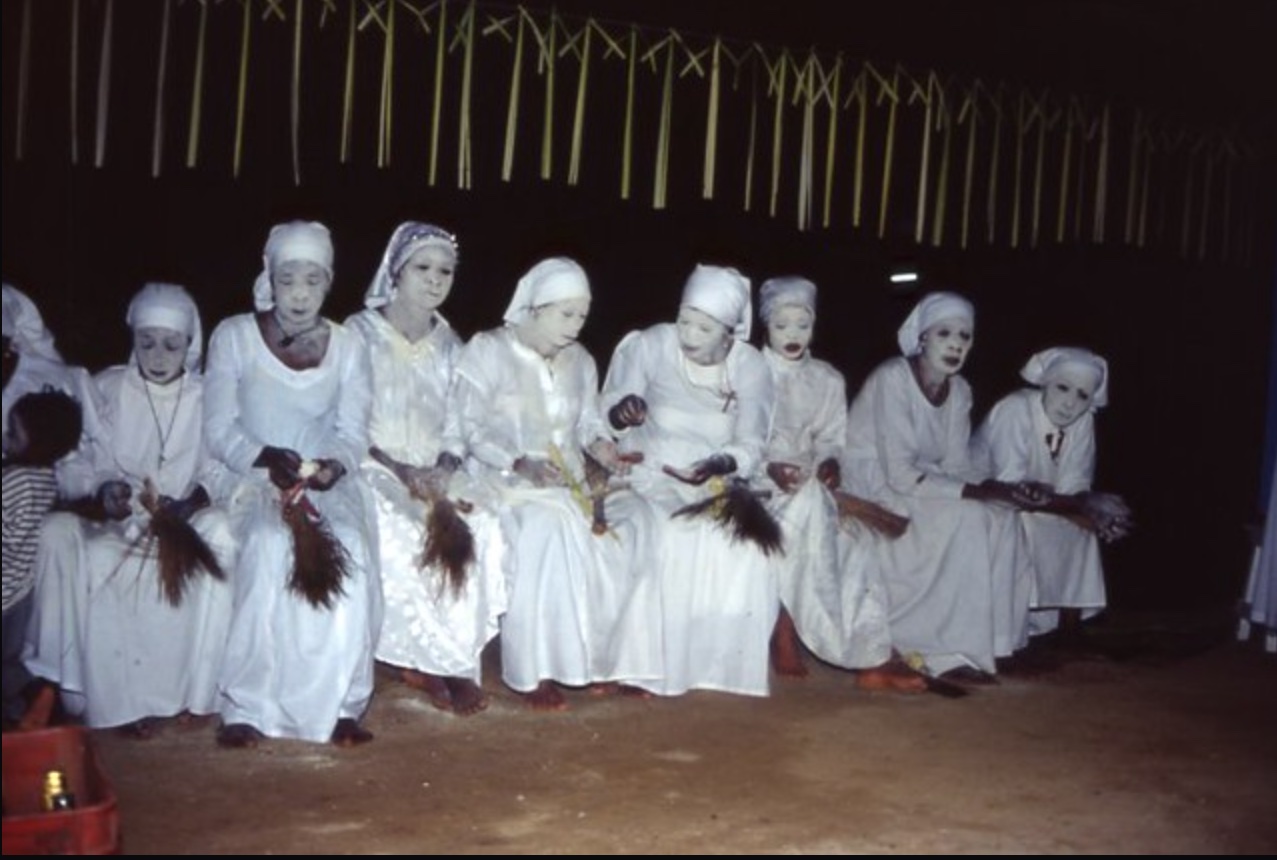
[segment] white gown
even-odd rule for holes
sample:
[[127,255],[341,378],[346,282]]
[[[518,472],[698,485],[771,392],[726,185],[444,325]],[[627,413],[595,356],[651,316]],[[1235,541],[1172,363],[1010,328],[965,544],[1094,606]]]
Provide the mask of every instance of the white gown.
[[995,658],[1009,655],[1027,642],[1026,621],[1032,582],[1015,509],[960,498],[964,484],[975,477],[968,458],[972,396],[967,382],[959,376],[951,376],[946,402],[934,407],[923,394],[906,359],[898,356],[883,363],[870,374],[849,409],[847,445],[843,462],[843,480],[851,492],[910,518],[906,533],[894,541],[877,541],[889,596],[891,637],[899,651],[922,655],[928,670],[936,675],[965,664],[989,672],[995,671]]
[[790,495],[774,487],[770,507],[781,523],[785,539],[785,555],[775,558],[781,601],[792,617],[801,640],[819,659],[850,670],[877,666],[887,661],[891,653],[887,598],[871,531],[841,521],[834,496],[814,477],[817,465],[829,458],[839,459],[846,441],[847,402],[844,376],[831,365],[808,355],[794,362],[765,347],[763,353],[775,377],[776,407],[765,461],[795,464],[803,470],[802,484]]
[[[993,407],[972,440],[972,460],[983,475],[1009,482],[1024,480],[1044,482],[1058,493],[1069,495],[1091,489],[1095,459],[1094,415],[1088,412],[1066,429],[1056,458],[1052,459],[1046,437],[1059,432],[1043,411],[1040,389],[1026,388],[1006,396]],[[1094,615],[1106,605],[1106,593],[1097,535],[1065,518],[1047,513],[1022,512],[1020,516],[1025,532],[1027,550],[1033,567],[1035,587],[1031,607],[1050,611],[1032,614],[1034,632],[1052,628],[1058,607],[1081,607],[1086,615]]]
[[[37,565],[37,609],[28,633],[34,652],[27,665],[37,674],[61,685],[67,706],[93,728],[127,724],[146,717],[213,713],[216,709],[216,680],[229,626],[232,594],[230,583],[202,574],[192,581],[176,608],[163,597],[158,576],[157,548],[145,532],[149,517],[138,500],[148,479],[160,494],[183,499],[200,483],[211,493],[216,487],[215,470],[208,460],[202,434],[203,380],[193,372],[163,387],[146,383],[134,365],[113,367],[94,378],[99,395],[100,445],[95,446],[94,487],[107,480],[125,480],[133,490],[134,514],[122,522],[92,522],[69,513],[53,513],[45,523]],[[211,506],[195,514],[189,521],[213,551],[228,577],[233,569],[234,543],[224,511]]]
[[[498,632],[499,617],[505,608],[504,545],[497,516],[477,504],[464,472],[454,476],[449,496],[469,500],[475,508],[464,516],[475,538],[476,563],[470,567],[463,591],[454,594],[441,571],[418,568],[428,510],[387,468],[366,457],[361,467],[373,494],[379,535],[381,580],[384,597],[384,615],[376,650],[377,660],[435,675],[481,681],[481,650]],[[360,339],[371,364],[373,396],[369,427],[369,440],[396,459],[417,466],[432,466],[445,446],[446,401],[461,340],[441,316],[430,333],[415,343],[408,341],[378,310],[367,309],[349,318],[345,324]]]
[[460,353],[449,411],[456,419],[469,456],[468,466],[476,480],[491,493],[491,503],[500,513],[508,554],[508,608],[501,625],[502,681],[518,692],[531,692],[545,679],[577,687],[604,680],[604,651],[628,578],[619,547],[626,535],[593,535],[590,517],[567,488],[533,486],[512,471],[514,460],[523,455],[549,459],[556,450],[578,482],[583,476],[582,448],[607,433],[598,409],[598,379],[595,361],[582,346],[573,343],[548,361],[518,341],[510,326],[476,334]]
[[769,640],[779,609],[776,576],[768,558],[753,542],[736,543],[718,525],[701,518],[671,518],[681,506],[707,498],[711,485],[691,486],[662,473],[662,465],[684,468],[714,453],[735,457],[739,476],[750,477],[759,471],[771,421],[774,397],[770,371],[759,351],[743,342],[734,343],[724,364],[704,370],[685,361],[674,324],[660,324],[628,334],[615,350],[604,387],[603,403],[608,408],[629,393],[643,397],[648,406],[647,422],[620,435],[623,450],[643,453],[645,460],[634,468],[630,483],[650,513],[652,539],[631,546],[635,580],[611,643],[611,674],[619,681],[662,695],[679,695],[695,688],[762,696],[769,693]]
[[[367,360],[359,342],[344,328],[331,322],[328,349],[319,367],[303,370],[290,369],[269,352],[250,313],[223,320],[211,337],[207,365],[205,427],[211,452],[235,474],[235,486],[229,498],[232,527],[241,544],[234,579],[234,615],[220,678],[222,718],[226,724],[248,723],[269,736],[327,741],[338,718],[361,718],[373,692],[373,651],[380,621],[381,596],[376,564],[375,522],[358,466],[366,449],[371,388]],[[270,483],[266,469],[251,465],[266,444],[291,449],[306,458],[334,458],[348,470],[330,491],[306,493],[349,554],[349,576],[332,609],[316,608],[288,588],[293,553],[291,535],[280,514],[280,491]]]

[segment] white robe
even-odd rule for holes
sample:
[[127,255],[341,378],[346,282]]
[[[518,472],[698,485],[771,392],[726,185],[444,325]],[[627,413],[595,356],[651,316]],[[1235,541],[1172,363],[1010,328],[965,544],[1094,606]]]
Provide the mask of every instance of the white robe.
[[103,447],[103,430],[99,413],[100,396],[91,376],[84,368],[65,364],[61,360],[44,355],[19,352],[14,372],[3,389],[0,405],[0,428],[7,428],[9,412],[16,401],[26,394],[52,388],[71,395],[81,406],[82,433],[76,449],[66,455],[55,465],[60,494],[65,497],[83,496],[94,491],[95,463],[110,457]]
[[[210,450],[238,479],[229,500],[233,529],[241,544],[234,580],[234,617],[220,677],[222,718],[226,724],[248,723],[267,735],[326,742],[339,718],[359,719],[369,704],[373,689],[373,653],[381,611],[380,583],[376,573],[376,540],[368,493],[357,467],[366,450],[370,387],[367,359],[357,340],[343,327],[330,323],[330,339],[323,361],[315,368],[293,371],[268,350],[250,313],[223,320],[209,340],[205,425]],[[306,494],[349,554],[349,576],[332,609],[317,608],[288,588],[293,553],[291,535],[280,514],[280,491],[270,483],[266,469],[251,466],[264,445],[293,449],[305,458],[337,458],[347,471],[331,490]]]
[[[992,408],[972,440],[972,461],[984,476],[1010,482],[1025,480],[1048,484],[1058,493],[1068,495],[1091,490],[1096,452],[1093,414],[1088,412],[1066,429],[1056,459],[1051,457],[1046,436],[1060,432],[1045,415],[1040,389],[1026,388],[1006,396]],[[1030,605],[1045,612],[1033,614],[1034,632],[1050,629],[1059,607],[1077,607],[1092,615],[1106,605],[1106,593],[1097,535],[1065,518],[1047,513],[1022,512],[1020,516],[1025,532],[1027,550],[1033,567],[1035,590]]]
[[847,444],[843,461],[843,479],[852,493],[881,504],[911,519],[905,535],[893,541],[878,541],[889,597],[892,642],[903,652],[921,654],[930,672],[937,674],[965,665],[995,672],[995,658],[1008,655],[1025,644],[1031,579],[1015,509],[961,498],[964,484],[975,477],[969,463],[971,390],[962,376],[950,376],[948,397],[939,407],[931,404],[923,394],[906,359],[898,356],[883,363],[870,374],[849,409]]
[[[450,488],[450,498],[470,501],[474,509],[464,516],[475,538],[476,561],[468,571],[464,588],[454,593],[441,570],[419,568],[428,509],[389,470],[368,457],[361,466],[373,494],[380,545],[380,569],[384,601],[384,616],[376,649],[377,660],[435,675],[481,680],[481,651],[498,632],[499,617],[505,608],[504,544],[496,514],[477,504],[465,473],[455,475]],[[448,393],[462,340],[439,315],[431,332],[414,343],[406,339],[378,310],[368,309],[350,317],[345,325],[360,338],[371,364],[373,397],[369,425],[369,441],[396,459],[417,466],[431,467],[444,449]]]
[[[216,681],[230,620],[232,585],[203,573],[189,584],[178,606],[170,605],[160,589],[156,545],[145,533],[149,517],[138,500],[148,479],[159,494],[183,499],[200,483],[210,492],[216,484],[214,469],[207,459],[202,429],[203,381],[194,371],[163,387],[145,382],[135,365],[112,367],[95,376],[101,421],[90,483],[94,487],[108,480],[125,480],[133,491],[133,514],[125,521],[95,523],[69,513],[54,513],[45,523],[38,560],[37,604],[28,635],[35,652],[27,664],[36,674],[59,683],[69,708],[93,727],[119,726],[147,717],[216,711]],[[234,543],[224,510],[209,506],[189,520],[216,555],[228,577],[233,569]]]
[[[684,468],[712,454],[728,454],[736,460],[738,476],[749,478],[759,471],[771,422],[774,397],[770,371],[757,349],[743,342],[734,343],[724,364],[705,371],[689,364],[682,354],[674,324],[662,324],[628,334],[615,349],[604,387],[603,403],[608,408],[630,393],[641,396],[648,404],[647,422],[620,435],[623,450],[643,453],[644,461],[633,469],[631,483],[649,514],[654,539],[630,546],[635,579],[613,638],[611,673],[617,680],[662,695],[678,695],[695,688],[762,696],[769,692],[769,639],[780,607],[775,575],[768,557],[752,542],[736,542],[717,525],[702,518],[671,518],[681,506],[707,498],[713,482],[695,488],[662,473],[662,465]],[[720,377],[708,386],[693,383],[716,374]]]
[[890,658],[891,646],[886,595],[872,533],[851,523],[841,523],[834,495],[814,476],[817,465],[830,458],[839,459],[846,441],[847,402],[844,376],[828,363],[808,356],[794,362],[765,347],[764,354],[775,378],[776,408],[765,460],[796,465],[803,469],[801,483],[791,495],[774,488],[770,506],[783,527],[785,555],[774,558],[781,600],[793,619],[801,640],[819,659],[850,670],[878,666]]
[[623,535],[593,535],[590,516],[567,488],[533,486],[511,470],[516,459],[524,455],[548,460],[556,450],[578,483],[584,479],[581,449],[607,433],[598,409],[598,379],[595,361],[582,346],[573,343],[548,361],[518,341],[511,326],[476,334],[460,353],[449,409],[467,449],[471,473],[492,495],[492,504],[500,513],[508,554],[508,607],[501,625],[502,681],[518,692],[531,692],[545,679],[577,687],[604,680],[604,652],[627,576],[619,550]]

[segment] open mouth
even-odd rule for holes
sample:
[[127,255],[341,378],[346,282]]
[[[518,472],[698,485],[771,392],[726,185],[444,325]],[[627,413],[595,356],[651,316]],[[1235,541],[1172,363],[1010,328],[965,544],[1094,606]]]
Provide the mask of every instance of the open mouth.
[[786,354],[795,355],[800,354],[803,349],[802,345],[797,343],[788,343],[783,346],[783,350]]

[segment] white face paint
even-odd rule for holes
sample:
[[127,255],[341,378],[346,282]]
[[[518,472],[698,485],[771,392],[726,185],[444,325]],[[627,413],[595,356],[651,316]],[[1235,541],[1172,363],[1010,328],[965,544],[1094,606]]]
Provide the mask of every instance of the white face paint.
[[424,315],[434,312],[447,298],[453,285],[456,266],[456,255],[445,243],[432,241],[417,249],[402,266],[395,280],[396,293],[392,303],[400,306],[405,310]]
[[1047,418],[1058,428],[1066,428],[1075,422],[1091,408],[1093,396],[1098,385],[1097,375],[1080,368],[1066,367],[1052,374],[1050,380],[1044,382],[1042,389],[1042,405]]
[[773,351],[790,360],[798,360],[806,354],[813,335],[814,315],[805,307],[794,305],[784,305],[772,311],[767,324],[768,344]]
[[158,384],[166,384],[178,378],[184,371],[184,365],[190,338],[184,333],[165,327],[152,326],[136,328],[133,333],[134,351],[140,372],[145,379]]
[[922,362],[937,373],[946,376],[957,374],[962,368],[973,343],[973,325],[964,318],[956,317],[938,321],[928,328],[921,336],[922,350]]
[[727,326],[705,313],[690,307],[685,306],[680,308],[676,323],[680,347],[683,353],[689,361],[702,366],[710,366],[718,364],[725,360],[732,343],[732,335]]
[[587,298],[575,298],[553,302],[533,308],[529,321],[525,324],[530,343],[542,355],[551,356],[576,341],[588,317],[591,300]]
[[332,278],[323,267],[311,261],[293,260],[280,264],[273,269],[271,276],[276,313],[286,332],[298,332],[314,327],[317,323]]

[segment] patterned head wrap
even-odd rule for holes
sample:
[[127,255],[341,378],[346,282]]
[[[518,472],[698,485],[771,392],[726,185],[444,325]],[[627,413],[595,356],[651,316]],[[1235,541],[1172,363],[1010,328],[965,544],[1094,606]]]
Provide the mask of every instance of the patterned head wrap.
[[394,295],[396,282],[407,261],[421,248],[432,245],[448,249],[455,261],[459,261],[459,245],[455,236],[440,227],[422,222],[408,221],[399,225],[394,232],[385,250],[379,267],[365,294],[364,303],[366,308],[377,308],[389,303]]

